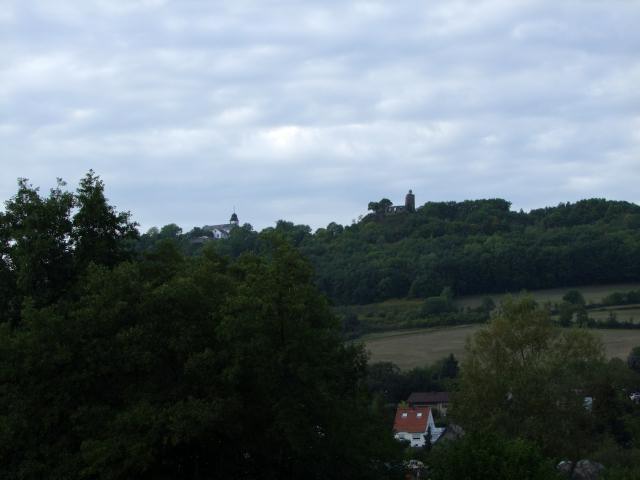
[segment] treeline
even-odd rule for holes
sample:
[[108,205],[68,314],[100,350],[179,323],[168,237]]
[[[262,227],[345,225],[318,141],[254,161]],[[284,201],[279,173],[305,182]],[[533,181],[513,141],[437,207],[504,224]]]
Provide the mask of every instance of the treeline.
[[592,199],[529,212],[511,212],[509,203],[503,200],[486,200],[425,204],[413,214],[385,215],[369,215],[357,224],[341,229],[334,227],[320,230],[300,244],[300,248],[311,260],[316,268],[318,285],[336,302],[345,304],[374,302],[392,298],[437,296],[445,287],[450,287],[456,295],[516,291],[579,285],[634,281],[640,279],[640,207],[630,203]]
[[379,362],[371,364],[368,369],[367,382],[370,392],[382,399],[385,403],[393,405],[394,413],[396,404],[406,401],[412,392],[450,391],[457,388],[456,382],[459,372],[459,364],[454,355],[450,354],[431,365],[417,367],[405,372],[400,370],[398,366],[390,362]]
[[[362,304],[394,298],[437,296],[447,286],[456,294],[496,293],[559,287],[636,281],[640,280],[640,206],[627,202],[592,199],[524,212],[511,211],[509,202],[499,199],[457,202],[428,202],[414,212],[391,215],[372,213],[348,227],[333,223],[312,233],[308,226],[279,220],[276,226],[264,230],[278,232],[310,259],[315,269],[315,282],[336,304]],[[214,242],[219,252],[233,256],[260,249],[260,235],[247,225],[233,231],[229,239]],[[191,240],[204,233],[199,228],[184,234],[174,225],[142,235],[141,249],[171,235],[186,252],[196,252],[200,247]]]

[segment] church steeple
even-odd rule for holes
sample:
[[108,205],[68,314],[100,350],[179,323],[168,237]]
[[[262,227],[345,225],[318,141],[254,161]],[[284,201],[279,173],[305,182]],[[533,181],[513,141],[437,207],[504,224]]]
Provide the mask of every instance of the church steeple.
[[235,207],[234,210],[231,216],[230,220],[230,224],[236,226],[240,225],[239,224],[239,220],[237,215],[235,212]]

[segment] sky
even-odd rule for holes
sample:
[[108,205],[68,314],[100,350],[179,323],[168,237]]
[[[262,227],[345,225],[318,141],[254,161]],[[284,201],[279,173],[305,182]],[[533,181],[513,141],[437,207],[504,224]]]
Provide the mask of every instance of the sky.
[[61,176],[72,190],[90,168],[105,181],[107,197],[120,210],[129,210],[143,230],[175,222],[184,228],[226,222],[234,208],[241,221],[261,230],[281,218],[319,228],[333,221],[346,225],[366,213],[367,203],[384,197],[401,204],[408,189],[415,191],[417,203],[499,197],[511,201],[513,208],[527,210],[595,196],[640,203],[640,0],[549,0],[341,1],[85,0],[0,0],[0,200],[7,200],[17,192],[16,178],[25,176],[45,194]]

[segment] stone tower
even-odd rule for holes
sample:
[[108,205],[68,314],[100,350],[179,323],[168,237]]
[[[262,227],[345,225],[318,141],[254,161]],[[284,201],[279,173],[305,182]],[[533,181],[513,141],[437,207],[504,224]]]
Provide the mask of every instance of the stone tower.
[[415,196],[412,192],[412,190],[409,190],[409,191],[405,198],[405,207],[406,211],[411,213],[415,212]]

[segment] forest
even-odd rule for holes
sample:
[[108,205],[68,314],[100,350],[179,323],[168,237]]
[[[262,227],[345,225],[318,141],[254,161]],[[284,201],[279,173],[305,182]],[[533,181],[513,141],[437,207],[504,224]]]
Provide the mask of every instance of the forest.
[[[384,230],[417,217],[369,218],[330,235],[283,222],[258,234],[247,226],[236,229],[228,240],[195,245],[173,225],[140,236],[130,213],[117,211],[106,199],[104,182],[90,171],[71,192],[62,181],[45,195],[23,178],[0,215],[0,479],[204,479],[233,478],[404,479],[408,460],[424,460],[432,480],[562,478],[555,467],[560,460],[593,459],[606,466],[606,479],[638,479],[640,459],[640,406],[628,396],[640,386],[640,347],[630,352],[627,360],[605,360],[601,342],[584,328],[560,328],[531,297],[508,297],[493,309],[488,324],[470,339],[463,362],[451,356],[405,373],[392,364],[370,364],[362,344],[346,341],[339,320],[319,288],[313,262],[303,256],[311,246],[338,242],[371,228]],[[447,422],[458,424],[465,436],[417,451],[393,439],[390,417],[409,392],[445,388],[453,393],[453,408]],[[588,212],[600,205],[612,211],[608,226],[621,221],[620,231],[632,239],[632,223],[634,206],[590,200]],[[601,222],[587,215],[580,221],[597,228]],[[541,212],[541,218],[553,218],[553,213]],[[634,301],[633,291],[621,300]],[[594,399],[585,409],[585,396]]]
[[[511,292],[549,288],[640,281],[640,206],[628,202],[591,199],[525,212],[511,210],[509,201],[497,199],[456,202],[428,202],[417,208],[415,213],[406,212],[394,215],[372,212],[351,225],[344,226],[332,223],[313,232],[310,227],[282,220],[258,233],[248,224],[231,232],[230,238],[215,242],[215,248],[222,254],[236,257],[245,252],[259,252],[261,248],[261,233],[278,232],[311,261],[315,272],[315,283],[337,305],[362,304],[397,298],[424,298],[438,295],[447,287],[456,295]],[[185,253],[196,253],[201,247],[192,243],[192,239],[207,232],[197,228],[185,233],[174,223],[159,229],[155,228],[141,236],[139,247],[142,251],[161,239],[174,238]]]

